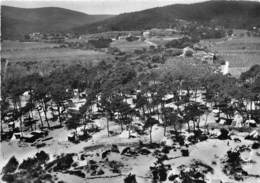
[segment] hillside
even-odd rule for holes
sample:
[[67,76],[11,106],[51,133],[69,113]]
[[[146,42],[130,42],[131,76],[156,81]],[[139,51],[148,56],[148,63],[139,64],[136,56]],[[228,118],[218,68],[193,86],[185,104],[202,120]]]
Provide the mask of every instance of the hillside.
[[260,25],[260,2],[238,1],[209,1],[205,2],[192,4],[178,4],[162,7],[149,9],[142,11],[122,14],[103,21],[94,23],[90,25],[86,25],[75,28],[74,31],[82,33],[87,32],[98,32],[114,30],[140,30],[155,27],[165,27],[174,26],[177,19],[183,19],[189,21],[196,21],[200,23],[207,24],[221,25],[232,28],[244,28],[255,25]]
[[6,6],[2,6],[1,13],[1,19],[2,23],[1,25],[2,37],[5,39],[19,39],[23,38],[24,34],[32,32],[64,32],[68,31],[74,27],[84,25],[98,21],[104,20],[105,19],[111,17],[111,15],[90,15],[70,10],[67,9],[50,7],[29,9],[19,8]]

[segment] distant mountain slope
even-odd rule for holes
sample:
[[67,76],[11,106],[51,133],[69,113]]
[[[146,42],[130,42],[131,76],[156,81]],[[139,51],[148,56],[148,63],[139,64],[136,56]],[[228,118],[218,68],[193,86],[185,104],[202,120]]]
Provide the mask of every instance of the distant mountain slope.
[[121,14],[117,16],[107,19],[103,21],[94,23],[90,25],[81,26],[74,29],[74,31],[82,33],[85,32],[97,32],[115,30],[128,30],[145,29],[155,27],[168,27],[175,24],[174,23],[176,19],[183,19],[189,21],[196,21],[202,23],[210,24],[211,23],[228,27],[235,28],[243,28],[254,25],[260,25],[260,2],[244,1],[225,1],[210,1],[192,4],[179,4],[156,8],[149,9],[142,11],[130,13]]
[[29,9],[19,8],[6,6],[2,6],[1,13],[1,21],[2,21],[1,25],[2,37],[5,39],[18,39],[23,37],[25,33],[36,32],[58,32],[63,31],[65,32],[75,27],[103,20],[112,16],[110,15],[90,15],[70,10],[67,9],[50,7]]

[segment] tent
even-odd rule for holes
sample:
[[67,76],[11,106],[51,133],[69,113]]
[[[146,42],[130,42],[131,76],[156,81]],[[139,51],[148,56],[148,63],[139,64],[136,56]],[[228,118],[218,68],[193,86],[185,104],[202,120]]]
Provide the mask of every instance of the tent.
[[167,146],[172,146],[174,143],[172,139],[170,138],[164,137],[161,141],[161,143],[165,144]]
[[182,56],[189,57],[191,57],[193,55],[194,51],[193,49],[189,47],[185,47],[184,49],[183,47],[183,52]]
[[226,120],[222,118],[219,120],[219,124],[225,125],[226,124]]
[[177,169],[173,169],[169,171],[168,174],[168,180],[175,181],[176,182],[178,178],[179,174],[179,171]]
[[34,142],[37,138],[37,137],[29,133],[23,133],[21,137],[21,139],[24,139],[26,143],[27,142],[31,143]]
[[224,182],[220,179],[212,179],[210,183],[222,183]]
[[214,130],[210,130],[210,132],[209,132],[211,136],[216,137],[220,136],[221,135],[221,131],[218,129],[212,129]]
[[[119,136],[121,138],[129,138],[129,131],[128,130],[124,130]],[[131,130],[130,133],[130,138],[136,138],[140,136],[137,132]]]
[[259,137],[259,133],[255,130],[253,131],[249,134],[249,135],[255,139],[257,139]]
[[37,138],[33,135],[29,133],[25,133],[17,132],[19,133],[14,133],[11,139],[11,141],[14,141],[25,140],[25,142],[30,142],[30,143],[35,141],[36,139]]
[[9,122],[8,125],[9,128],[13,128],[14,130],[15,126],[15,123],[13,122]]
[[44,137],[48,135],[48,131],[37,130],[33,130],[35,131],[31,132],[31,134],[38,138]]
[[242,126],[243,120],[243,116],[238,114],[235,114],[234,118],[233,123],[232,125],[236,127],[241,128]]
[[245,125],[249,127],[256,127],[257,125],[256,121],[252,119],[247,120],[245,121]]
[[13,141],[19,141],[21,136],[21,132],[17,132],[19,133],[13,133],[13,134],[10,140]]
[[260,136],[258,131],[256,130],[253,131],[248,135],[244,138],[246,139],[251,140],[260,140]]

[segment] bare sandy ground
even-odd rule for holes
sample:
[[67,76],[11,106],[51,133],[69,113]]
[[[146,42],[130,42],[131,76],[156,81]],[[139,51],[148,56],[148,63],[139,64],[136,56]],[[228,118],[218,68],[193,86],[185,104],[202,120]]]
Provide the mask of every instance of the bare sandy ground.
[[[46,142],[46,146],[38,149],[27,144],[26,143],[22,144],[18,142],[4,142],[0,144],[1,145],[0,168],[4,166],[11,156],[15,156],[20,163],[24,159],[34,156],[36,152],[43,150],[48,153],[52,157],[59,154],[66,153],[77,153],[78,157],[82,154],[93,154],[90,158],[83,161],[76,158],[75,161],[79,163],[79,165],[86,165],[88,159],[95,159],[97,162],[102,161],[100,157],[95,156],[96,153],[101,153],[105,150],[110,148],[112,144],[118,144],[120,151],[128,145],[135,145],[140,140],[148,142],[150,136],[146,135],[139,137],[130,139],[125,135],[118,135],[110,137],[107,137],[106,124],[106,119],[101,119],[96,122],[104,129],[94,135],[91,140],[77,144],[74,144],[67,141],[67,136],[71,131],[66,130],[65,128],[57,129],[50,132],[49,136],[54,138]],[[171,160],[165,161],[164,164],[170,164],[173,170],[174,169],[183,164],[187,165],[191,163],[193,159],[199,160],[210,166],[214,169],[214,173],[206,175],[209,183],[211,180],[220,178],[225,182],[236,182],[225,175],[222,171],[221,159],[224,159],[226,153],[229,149],[234,148],[239,145],[250,145],[254,142],[248,140],[244,140],[244,136],[248,133],[240,133],[236,132],[232,137],[232,138],[236,137],[242,140],[240,143],[229,140],[208,139],[208,140],[198,143],[189,147],[190,153],[190,157],[182,157],[179,149],[176,151],[171,150],[168,156]],[[130,172],[136,174],[137,182],[140,183],[151,183],[151,176],[149,168],[156,159],[151,155],[140,155],[136,157],[127,157],[116,153],[112,153],[108,156],[110,160],[115,160],[123,163],[123,168],[121,169],[122,175],[117,175],[110,172],[104,166],[105,173],[104,178],[98,178],[92,179],[90,175],[85,178],[81,178],[73,175],[58,173],[55,174],[59,180],[63,180],[66,182],[73,182],[77,183],[86,182],[98,183],[109,182],[123,182],[124,177]],[[251,159],[255,161],[255,163],[246,164],[242,167],[251,174],[260,175],[260,156],[256,156],[260,151],[258,150],[253,150],[250,152],[244,152],[241,156],[245,159]],[[159,126],[154,126],[152,136],[154,142],[160,142],[163,138],[163,128]],[[247,178],[241,182],[248,183],[255,183],[260,182],[260,179],[252,178]],[[120,131],[119,125],[111,122],[110,127],[112,131]],[[211,163],[215,161],[215,166]],[[113,176],[112,178],[108,178],[107,176]]]

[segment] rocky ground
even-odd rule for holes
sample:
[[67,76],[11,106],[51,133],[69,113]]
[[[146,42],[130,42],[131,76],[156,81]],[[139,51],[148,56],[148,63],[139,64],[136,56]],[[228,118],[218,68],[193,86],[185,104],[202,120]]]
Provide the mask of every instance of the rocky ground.
[[[118,132],[118,134],[113,136],[107,137],[106,126],[106,119],[100,119],[95,122],[101,127],[101,131],[94,134],[91,139],[75,144],[68,141],[66,136],[71,132],[63,128],[57,129],[50,132],[48,138],[44,147],[38,148],[28,143],[17,141],[1,142],[1,156],[0,163],[2,171],[1,176],[2,180],[9,182],[19,179],[23,182],[31,182],[29,180],[48,182],[111,182],[123,182],[129,173],[134,174],[138,183],[159,182],[189,181],[208,182],[241,182],[250,183],[260,181],[260,155],[259,140],[245,139],[249,132],[240,132],[236,130],[232,130],[221,136],[220,130],[217,129],[194,136],[193,134],[186,131],[179,135],[172,134],[168,132],[168,137],[163,137],[163,127],[159,126],[154,126],[152,136],[153,144],[149,144],[149,134],[128,139],[127,130],[120,134],[120,126],[112,122],[110,127],[112,131]],[[13,169],[9,170],[7,164],[11,157],[15,157],[13,161]],[[252,131],[256,129],[248,129]]]

